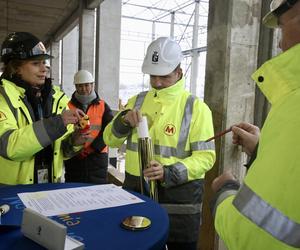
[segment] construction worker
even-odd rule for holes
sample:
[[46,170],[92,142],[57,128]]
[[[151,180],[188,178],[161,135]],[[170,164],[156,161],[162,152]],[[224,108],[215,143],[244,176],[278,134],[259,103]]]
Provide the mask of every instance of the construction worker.
[[90,135],[81,152],[77,155],[65,162],[65,182],[82,182],[100,184],[107,183],[108,153],[108,148],[103,140],[103,131],[107,124],[112,120],[113,116],[112,112],[108,104],[104,100],[99,98],[98,94],[94,91],[94,79],[91,73],[86,70],[79,70],[74,76],[74,82],[76,90],[73,94],[71,100],[68,104],[71,110],[75,110],[77,108],[83,110],[88,115],[90,124]]
[[300,188],[299,178],[300,174],[299,164],[300,160],[298,145],[300,138],[300,83],[299,79],[300,75],[299,67],[300,63],[300,0],[272,0],[271,5],[271,10],[263,19],[264,24],[270,27],[280,27],[282,34],[280,45],[283,53],[268,61],[257,70],[252,76],[272,106],[268,116],[261,131],[256,159],[252,163],[241,187],[230,172],[225,173],[213,181],[212,189],[217,192],[215,210],[215,228],[229,250],[277,249],[276,250],[300,249],[300,197],[297,192]]
[[50,79],[46,77],[46,71],[45,60],[51,57],[46,52],[45,48],[42,42],[32,34],[25,32],[15,32],[8,35],[4,41],[1,48],[1,60],[4,64],[4,70],[1,76],[0,95],[0,184],[25,184],[55,182],[60,182],[62,173],[63,162],[63,158],[72,156],[81,148],[80,145],[84,143],[86,139],[86,135],[77,132],[72,134],[73,128],[72,124],[76,124],[84,113],[78,110],[72,111],[67,109],[68,98],[57,87],[53,86]]
[[149,133],[154,143],[154,159],[144,172],[144,176],[151,180],[156,180],[158,184],[158,193],[159,201],[168,212],[170,220],[170,230],[167,244],[169,250],[178,249],[182,250],[189,249],[196,249],[199,233],[201,205],[203,192],[203,180],[206,172],[213,166],[215,159],[214,142],[205,143],[204,141],[213,135],[212,115],[207,105],[185,90],[183,75],[180,65],[182,58],[182,52],[180,46],[173,40],[167,37],[160,37],[149,45],[142,67],[143,73],[150,75],[150,83],[152,87],[149,91],[140,93],[129,100],[125,110],[120,112],[107,127],[104,132],[104,139],[107,144],[113,147],[119,147],[127,140],[125,167],[126,168],[124,188],[140,192],[139,171],[139,162],[137,144],[138,138],[136,126],[141,119],[141,115],[147,116]]

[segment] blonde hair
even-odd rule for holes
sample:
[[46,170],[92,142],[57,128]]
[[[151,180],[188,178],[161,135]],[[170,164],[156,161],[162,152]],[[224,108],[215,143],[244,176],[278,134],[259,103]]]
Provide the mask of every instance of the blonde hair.
[[6,63],[2,69],[3,70],[3,74],[2,74],[1,78],[12,78],[15,74],[16,76],[18,68],[24,64],[24,60],[12,59],[14,60],[10,60],[7,64]]

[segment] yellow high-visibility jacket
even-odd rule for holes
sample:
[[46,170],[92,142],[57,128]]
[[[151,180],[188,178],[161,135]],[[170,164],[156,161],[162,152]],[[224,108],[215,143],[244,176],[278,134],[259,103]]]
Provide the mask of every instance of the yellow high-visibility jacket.
[[[51,144],[53,145],[52,178],[52,182],[59,182],[62,174],[63,160],[63,152],[62,141],[67,142],[70,134],[73,130],[73,126],[68,126],[68,130],[63,127],[61,118],[54,115],[61,114],[67,107],[68,97],[54,85],[52,91],[53,100],[52,111],[53,117],[35,122],[33,122],[30,112],[24,101],[25,95],[25,90],[12,82],[2,79],[0,87],[0,183],[5,184],[29,184],[34,183],[34,165],[35,159],[34,155],[45,147]],[[79,149],[66,145],[65,149],[69,154],[71,150],[75,151]]]
[[[202,191],[202,185],[198,182],[203,179],[207,171],[213,166],[215,159],[214,142],[204,142],[214,134],[213,128],[211,112],[205,103],[184,90],[184,81],[180,80],[175,84],[167,88],[159,90],[152,89],[148,92],[143,92],[129,100],[126,108],[129,109],[137,108],[147,117],[150,136],[154,146],[154,159],[164,165],[165,178],[164,182],[159,187],[159,200],[169,212],[169,214],[180,214],[190,218],[185,221],[191,228],[185,228],[183,223],[179,225],[180,229],[175,225],[171,227],[169,241],[171,238],[175,241],[195,241],[198,236],[197,229],[200,219],[194,217],[193,220],[198,225],[192,226],[193,222],[187,221],[195,214],[199,215]],[[137,142],[138,142],[137,128],[132,129],[123,125],[121,117],[125,111],[118,114],[114,119],[106,128],[104,132],[104,140],[106,144],[112,147],[120,147],[127,138],[125,169],[126,167],[125,188],[128,180],[136,178],[137,182],[140,174]],[[181,233],[173,232],[173,229]]]
[[300,156],[299,152],[300,130],[300,73],[299,69],[300,61],[300,43],[280,55],[268,61],[252,75],[261,90],[268,99],[272,106],[261,132],[257,155],[237,195],[231,195],[219,202],[216,209],[215,226],[217,231],[227,246],[229,250],[283,250],[300,249],[300,198],[299,194],[300,186]]

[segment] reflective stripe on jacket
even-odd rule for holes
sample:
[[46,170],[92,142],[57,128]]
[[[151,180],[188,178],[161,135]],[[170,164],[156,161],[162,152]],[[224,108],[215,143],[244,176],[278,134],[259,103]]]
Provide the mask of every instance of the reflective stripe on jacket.
[[[162,164],[167,168],[164,173],[168,173],[164,183],[160,185],[159,194],[159,198],[170,214],[170,219],[171,227],[169,240],[176,241],[196,241],[198,236],[196,230],[199,226],[200,220],[200,208],[202,189],[201,181],[204,177],[205,173],[212,167],[215,160],[214,142],[206,143],[204,141],[213,135],[213,129],[211,112],[207,106],[197,98],[193,97],[190,93],[184,90],[184,82],[181,80],[173,86],[159,90],[152,89],[148,92],[143,92],[136,96],[130,99],[126,107],[130,109],[137,108],[147,117],[149,128],[149,133],[154,145],[154,159]],[[115,129],[114,122],[118,118],[118,114],[113,122],[108,125],[104,132],[104,139],[107,144],[113,147],[119,147],[127,137],[126,157],[125,166],[127,176],[135,177],[138,182],[139,170],[139,163],[137,145],[138,136],[136,128],[129,133],[123,134],[122,132]],[[184,223],[188,221],[196,221],[195,227],[190,223]],[[170,192],[174,197],[169,196]],[[188,225],[188,227],[183,227],[183,225]]]
[[236,196],[232,195],[219,204],[216,211],[215,225],[218,232],[230,250],[274,249],[279,250],[300,249],[300,197],[298,193],[300,186],[299,178],[300,174],[299,164],[300,160],[299,148],[300,134],[300,73],[299,69],[300,61],[300,43],[292,48],[267,62],[253,74],[253,78],[268,99],[272,106],[261,132],[260,141],[256,158],[249,171],[240,190]]
[[[48,134],[43,125],[43,121],[33,122],[29,111],[23,100],[25,96],[25,90],[21,88],[9,81],[2,79],[2,84],[0,87],[0,143],[0,183],[9,184],[30,184],[34,182],[34,155],[46,146],[52,143],[51,139]],[[52,182],[59,182],[62,174],[63,158],[61,143],[68,135],[72,130],[74,126],[68,126],[68,131],[65,135],[54,141],[53,146],[53,153]],[[67,107],[68,99],[63,92],[60,91],[58,87],[53,86],[53,102],[52,111],[53,115],[62,113]],[[56,132],[54,127],[52,132]]]
[[[92,147],[91,146],[91,144],[99,134],[101,130],[102,126],[102,121],[103,115],[105,111],[105,102],[102,100],[98,100],[100,101],[96,104],[90,105],[87,111],[87,115],[89,116],[90,125],[91,125],[90,129],[90,133],[88,141],[85,143],[84,148]],[[70,109],[76,109],[77,107],[70,101],[68,105]],[[108,151],[108,147],[106,146],[100,151],[99,152],[103,153],[107,153]]]

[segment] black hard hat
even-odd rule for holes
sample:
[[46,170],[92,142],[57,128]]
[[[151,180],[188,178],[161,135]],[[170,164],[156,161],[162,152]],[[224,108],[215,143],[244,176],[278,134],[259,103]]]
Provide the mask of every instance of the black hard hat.
[[10,60],[15,59],[25,59],[38,58],[47,59],[53,57],[46,53],[45,45],[36,37],[30,33],[26,32],[13,32],[8,35],[2,44],[1,49],[1,61],[7,64]]

